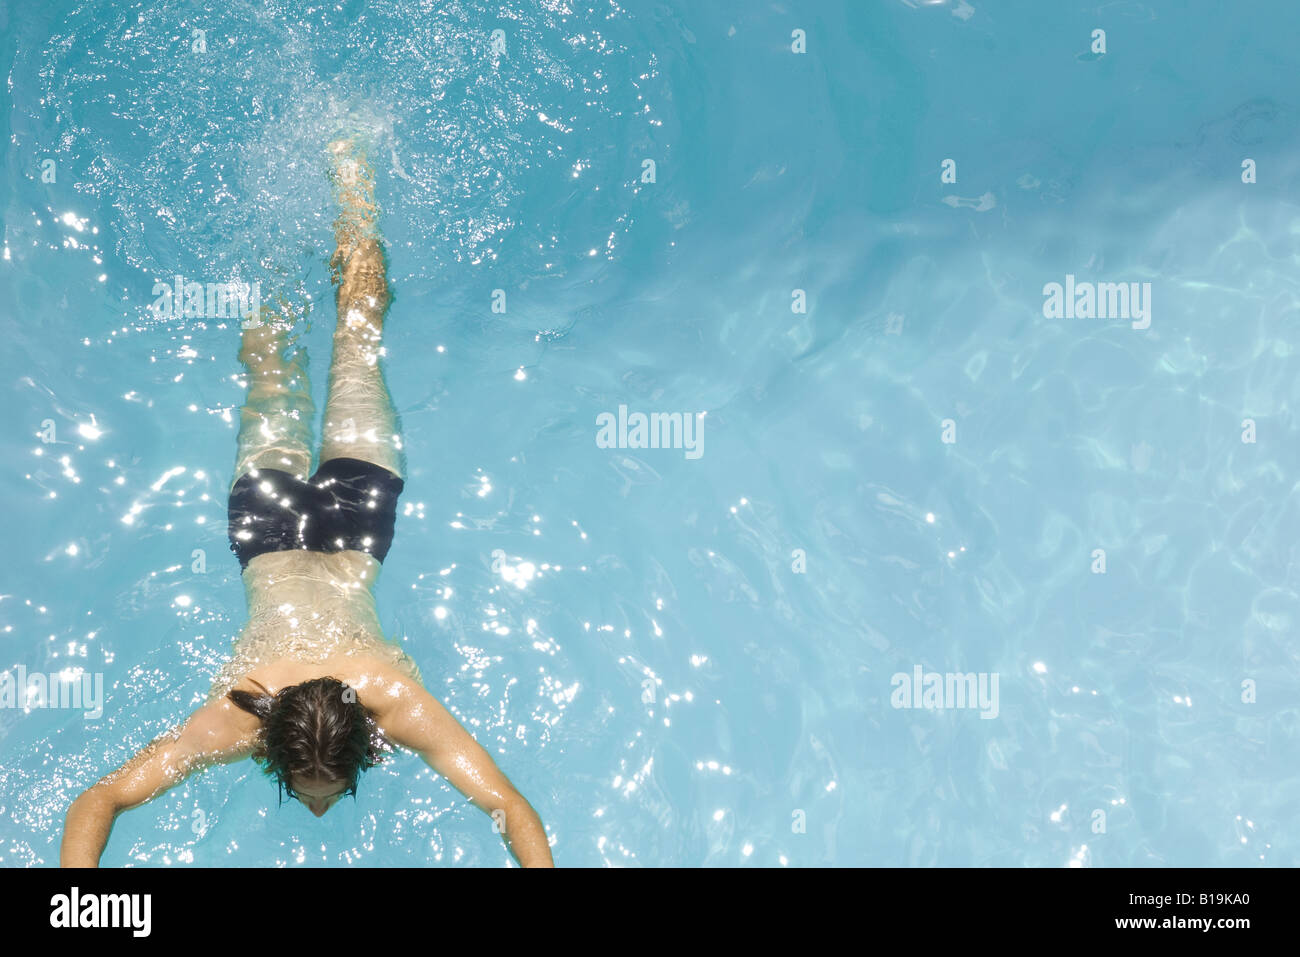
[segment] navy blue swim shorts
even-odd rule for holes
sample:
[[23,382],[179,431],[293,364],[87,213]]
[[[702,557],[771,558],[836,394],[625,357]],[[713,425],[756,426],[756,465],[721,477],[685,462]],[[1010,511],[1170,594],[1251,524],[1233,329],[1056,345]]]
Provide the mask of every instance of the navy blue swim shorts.
[[404,487],[403,479],[381,466],[352,458],[335,458],[324,462],[306,482],[278,469],[261,468],[242,475],[233,487],[228,504],[228,536],[242,569],[258,554],[297,549],[324,552],[350,550],[363,551],[382,563],[390,548],[394,535],[397,499]]

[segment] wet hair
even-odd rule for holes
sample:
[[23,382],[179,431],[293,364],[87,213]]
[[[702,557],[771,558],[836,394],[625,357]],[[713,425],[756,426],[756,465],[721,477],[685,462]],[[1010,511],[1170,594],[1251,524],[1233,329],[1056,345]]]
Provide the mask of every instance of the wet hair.
[[273,695],[255,680],[262,694],[233,690],[227,696],[235,705],[259,718],[261,725],[253,756],[279,784],[281,803],[286,795],[297,798],[291,783],[295,777],[318,777],[346,782],[345,794],[355,796],[360,773],[380,762],[388,744],[370,712],[361,704],[354,690],[336,678],[324,677],[286,687]]

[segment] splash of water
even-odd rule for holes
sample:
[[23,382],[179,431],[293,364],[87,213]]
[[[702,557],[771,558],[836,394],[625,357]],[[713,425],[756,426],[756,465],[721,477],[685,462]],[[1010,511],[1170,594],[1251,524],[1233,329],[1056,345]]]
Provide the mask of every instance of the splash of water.
[[58,151],[78,172],[77,188],[112,205],[118,254],[141,271],[167,277],[182,264],[211,281],[260,279],[291,286],[300,257],[323,257],[331,241],[324,144],[341,133],[361,139],[380,173],[380,199],[387,233],[417,250],[393,277],[429,276],[448,262],[478,263],[493,257],[518,222],[518,208],[528,174],[565,165],[572,132],[607,143],[622,112],[612,106],[608,74],[625,68],[626,48],[605,36],[623,14],[617,6],[577,11],[556,0],[508,11],[471,0],[446,3],[418,0],[317,6],[237,0],[197,14],[181,0],[118,4],[89,0],[74,9],[41,54],[40,74],[49,121],[60,130]]

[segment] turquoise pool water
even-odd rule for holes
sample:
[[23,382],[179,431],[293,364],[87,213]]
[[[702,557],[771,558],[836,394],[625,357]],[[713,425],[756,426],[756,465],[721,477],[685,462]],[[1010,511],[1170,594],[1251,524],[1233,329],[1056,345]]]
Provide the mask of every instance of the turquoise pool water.
[[[197,706],[243,620],[243,597],[224,529],[240,392],[232,323],[153,315],[155,281],[259,282],[263,298],[314,304],[303,330],[321,405],[333,315],[326,265],[332,216],[321,148],[339,130],[360,131],[375,157],[394,286],[387,373],[406,434],[410,477],[378,595],[384,625],[544,818],[559,866],[1041,865],[1046,866],[1296,865],[1299,560],[1296,494],[1300,229],[1295,5],[1138,3],[565,3],[57,3],[0,10],[4,76],[2,442],[7,544],[0,566],[0,668],[103,678],[102,716],[75,709],[0,707],[0,864],[53,865],[69,800]],[[113,866],[488,865],[511,862],[491,824],[412,756],[397,756],[364,777],[359,796],[318,819],[278,795],[249,762],[211,770],[120,819],[102,861]],[[701,450],[600,447],[597,416],[704,412]],[[898,708],[898,680],[916,671],[997,677],[996,707]],[[1149,316],[1048,317],[1044,286],[1137,282]]]

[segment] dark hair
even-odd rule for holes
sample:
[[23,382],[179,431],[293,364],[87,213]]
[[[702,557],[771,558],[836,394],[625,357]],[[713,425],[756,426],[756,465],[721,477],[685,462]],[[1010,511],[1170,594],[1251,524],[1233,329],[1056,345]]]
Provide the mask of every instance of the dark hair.
[[283,688],[274,695],[257,682],[263,693],[259,694],[235,690],[226,695],[235,705],[259,718],[261,725],[253,758],[263,764],[266,773],[275,777],[283,797],[297,798],[291,784],[293,776],[320,777],[347,782],[346,794],[355,795],[360,774],[380,761],[388,745],[370,713],[361,703],[352,688],[335,678],[323,677]]

